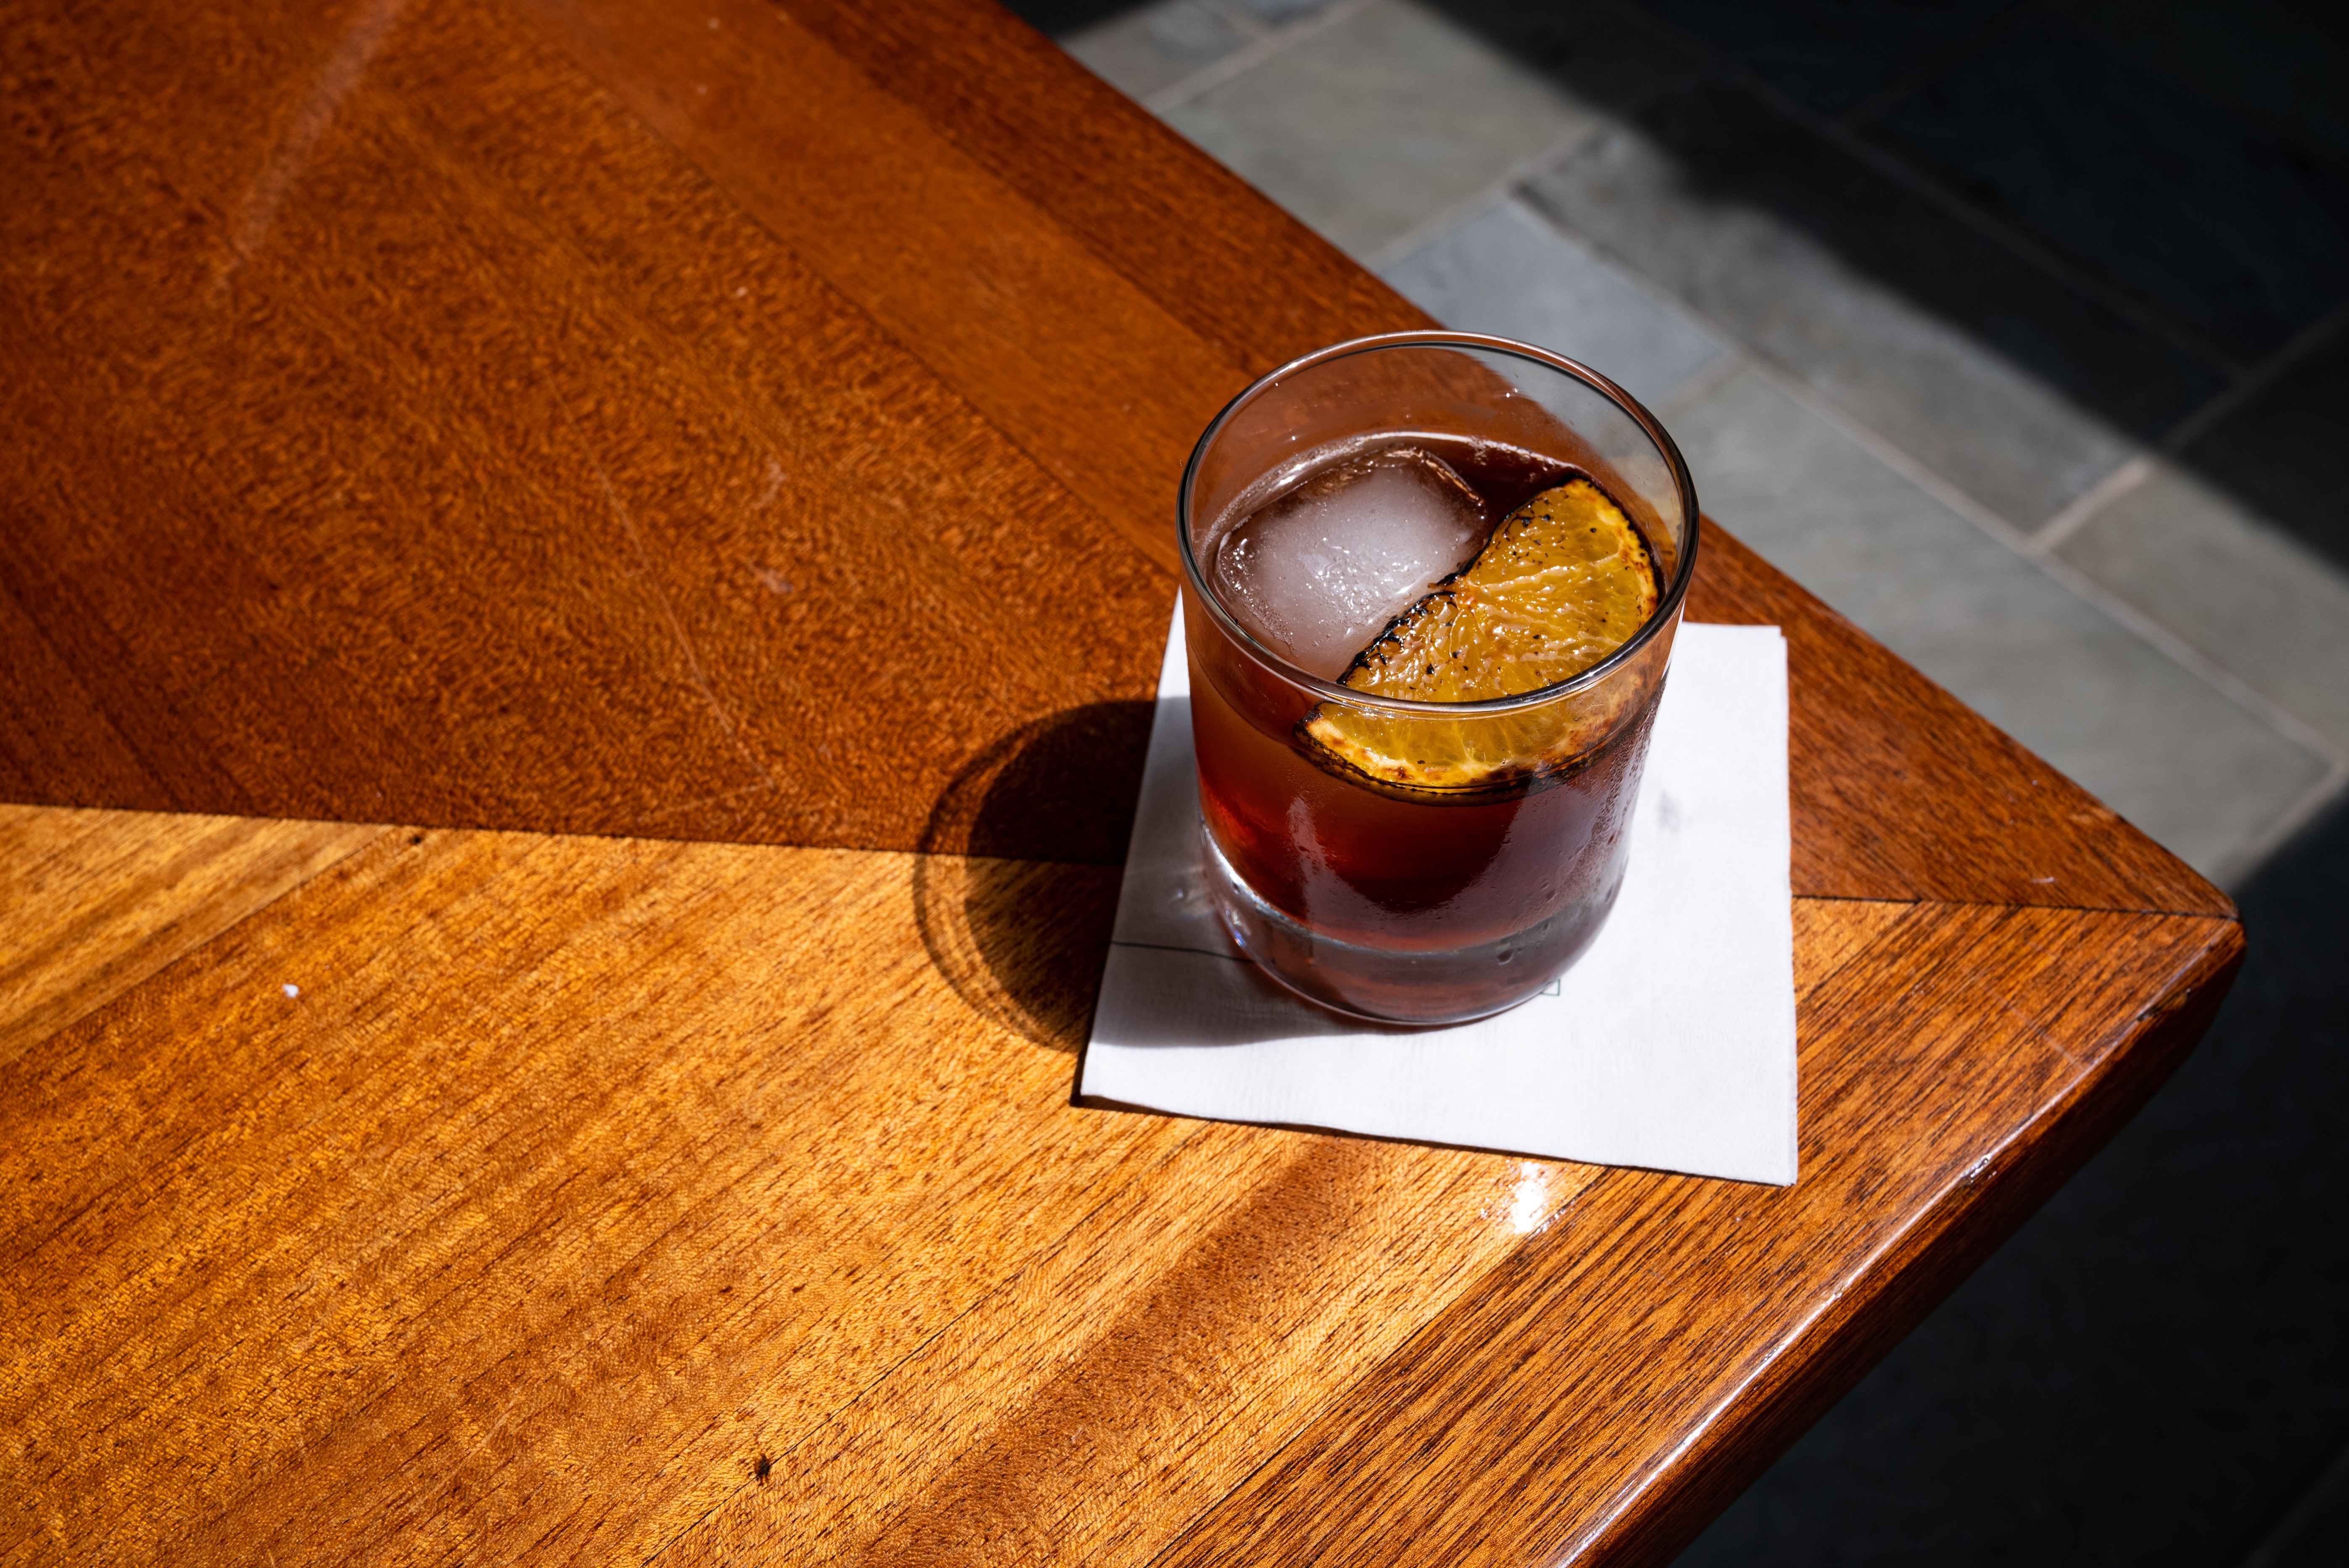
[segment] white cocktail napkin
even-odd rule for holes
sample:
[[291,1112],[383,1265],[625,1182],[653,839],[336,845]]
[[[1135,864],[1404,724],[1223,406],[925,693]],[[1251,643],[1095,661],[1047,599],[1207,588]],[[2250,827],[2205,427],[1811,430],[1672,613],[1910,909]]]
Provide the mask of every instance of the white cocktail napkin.
[[1496,1017],[1436,1029],[1388,1028],[1330,1014],[1288,993],[1241,955],[1206,898],[1182,617],[1179,604],[1167,649],[1112,941],[1078,1091],[1086,1099],[1210,1119],[1316,1128],[1580,1161],[1630,1165],[1786,1185],[1795,1180],[1795,1023],[1793,979],[1785,646],[1778,627],[1685,624],[1680,628],[1634,819],[1625,883],[1610,919],[1577,963],[1547,991]]

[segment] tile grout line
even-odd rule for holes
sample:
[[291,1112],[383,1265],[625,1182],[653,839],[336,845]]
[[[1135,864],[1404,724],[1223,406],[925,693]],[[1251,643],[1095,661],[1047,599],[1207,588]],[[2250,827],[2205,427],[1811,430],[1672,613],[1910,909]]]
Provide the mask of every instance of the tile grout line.
[[1697,368],[1648,404],[1660,416],[1708,392],[1749,360],[1737,340],[1718,331],[1714,324],[1661,285],[1603,250],[1588,236],[1569,228],[1523,198],[1521,188],[1533,175],[1568,158],[1613,127],[1612,117],[1599,111],[1598,124],[1567,136],[1540,153],[1521,159],[1499,178],[1381,247],[1361,264],[1384,278],[1384,271],[1418,253],[1456,224],[1506,205],[1516,205],[1537,222],[1688,328],[1711,341],[1718,351],[1712,361]]
[[1649,406],[1658,415],[1710,389],[1748,358],[1741,340],[1719,329],[1716,324],[1661,284],[1524,198],[1522,188],[1535,173],[1562,162],[1615,126],[1612,116],[1598,110],[1599,125],[1569,135],[1541,153],[1523,159],[1495,181],[1374,252],[1372,260],[1357,263],[1380,274],[1425,248],[1454,224],[1510,203],[1683,325],[1713,342],[1718,356],[1658,397]]
[[[1469,197],[1441,209],[1434,216],[1416,222],[1400,235],[1382,243],[1367,257],[1358,258],[1356,263],[1382,277],[1387,268],[1399,264],[1436,242],[1453,224],[1464,222],[1498,208],[1514,198],[1514,190],[1504,188],[1507,181],[1497,181],[1482,188]],[[1520,170],[1513,167],[1511,176],[1516,177]]]
[[2230,894],[2240,881],[2249,878],[2335,802],[2349,798],[2349,767],[2337,760],[2331,762],[2327,773],[2237,851],[2211,880]]
[[1723,344],[1712,363],[1701,366],[1659,397],[1651,409],[1661,419],[1667,411],[1676,411],[1688,406],[1723,384],[1740,369],[1750,367],[1746,356],[1734,346]]
[[[2349,299],[2298,332],[2290,343],[2217,394],[2157,441],[2148,442],[2115,428],[2110,432],[2134,453],[2105,477],[2036,528],[2026,530],[1998,516],[1946,480],[1953,494],[1963,497],[1962,511],[1977,507],[1998,525],[1992,531],[2028,556],[2052,552],[2110,504],[2153,476],[2157,465],[2325,345],[2334,334],[2349,328]],[[1772,364],[1761,351],[1634,267],[1629,259],[1609,251],[1536,201],[1519,203],[1554,231],[1605,261],[1619,274],[1640,286],[1642,291],[1723,338],[1758,365]],[[1636,136],[1637,129],[1609,118],[1612,129]],[[2099,427],[2110,429],[2100,417],[2082,408],[2081,416]],[[1674,388],[1661,402],[1680,400],[1682,388]],[[1973,335],[1953,324],[1947,324],[1971,344]],[[1558,154],[1560,166],[1582,149]]]
[[1148,112],[1160,117],[1263,64],[1294,44],[1342,23],[1379,4],[1381,0],[1339,0],[1323,10],[1277,29],[1260,33],[1251,43],[1137,100]]
[[1520,188],[1532,175],[1573,155],[1584,143],[1606,133],[1611,123],[1603,114],[1599,125],[1568,136],[1541,153],[1522,159],[1497,180],[1388,242],[1360,263],[1379,275],[1428,247],[1453,226],[1506,205],[1516,205],[1535,222],[1684,325],[1711,341],[1718,351],[1713,357],[1650,402],[1651,411],[1660,416],[1711,390],[1748,361],[1739,344],[1718,334],[1713,324],[1660,284],[1603,251],[1588,237],[1568,228],[1523,199]]
[[[1384,243],[1357,263],[1382,276],[1386,268],[1396,265],[1433,242],[1454,225],[1488,210],[1518,201],[1517,189],[1531,177],[1556,163],[1565,161],[1610,128],[1605,117],[1597,117],[1591,124],[1569,132],[1538,151],[1518,158],[1499,176],[1467,198],[1452,203]],[[1583,243],[1571,236],[1567,236],[1573,243]]]
[[2182,418],[2156,445],[2158,450],[2175,455],[2325,346],[2333,335],[2349,324],[2349,300],[2345,300],[2306,326],[2262,363],[2251,368],[2194,411]]
[[2026,540],[2017,550],[2057,583],[2212,686],[2281,735],[2336,771],[2349,769],[2349,751],[2152,617],[2060,556]]
[[2064,587],[2216,689],[2282,737],[2333,769],[2349,768],[2349,755],[2342,747],[2134,606],[2060,558],[2027,549],[2021,552]]
[[[1655,85],[1626,105],[1610,108],[1594,105],[1553,81],[1539,80],[1542,89],[1590,116],[1592,124],[1564,136],[1544,150],[1520,159],[1475,194],[1419,222],[1360,263],[1375,272],[1400,262],[1434,240],[1454,222],[1490,206],[1514,201],[1622,276],[1638,284],[1655,301],[1693,322],[1699,321],[1679,299],[1615,263],[1587,239],[1549,220],[1523,197],[1523,189],[1537,172],[1563,163],[1610,131],[1624,128],[1628,111],[1670,89],[1668,85]],[[1488,40],[1475,37],[1472,42],[1513,67],[1517,63]]]
[[2053,552],[2113,502],[2141,486],[2155,471],[2156,458],[2153,452],[2141,449],[2026,536],[2032,547],[2042,553]]

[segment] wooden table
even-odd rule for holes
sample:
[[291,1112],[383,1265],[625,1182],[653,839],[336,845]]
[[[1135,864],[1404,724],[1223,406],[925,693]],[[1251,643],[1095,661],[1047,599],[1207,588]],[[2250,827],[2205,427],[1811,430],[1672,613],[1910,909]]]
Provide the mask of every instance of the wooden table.
[[1803,1181],[1790,1191],[1072,1107],[1071,1077],[1103,951],[1173,574],[1171,487],[1198,428],[1253,375],[1324,341],[1421,324],[1412,309],[1016,23],[976,0],[357,0],[185,7],[31,0],[0,13],[0,1562],[30,1563],[1509,1563],[1663,1561],[2118,1125],[2198,1037],[2241,951],[2224,897],[1715,530],[1692,615],[1783,624],[1792,645]]

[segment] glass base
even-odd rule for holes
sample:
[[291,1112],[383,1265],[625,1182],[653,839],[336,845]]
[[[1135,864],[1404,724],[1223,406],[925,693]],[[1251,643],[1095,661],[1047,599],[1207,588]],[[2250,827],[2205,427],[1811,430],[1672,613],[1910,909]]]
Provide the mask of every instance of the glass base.
[[1597,897],[1501,940],[1453,951],[1418,952],[1372,948],[1319,934],[1258,897],[1238,877],[1202,823],[1200,830],[1208,892],[1224,923],[1244,952],[1283,986],[1327,1009],[1380,1023],[1433,1026],[1466,1022],[1505,1011],[1545,989],[1581,954],[1604,923],[1619,890],[1619,876]]

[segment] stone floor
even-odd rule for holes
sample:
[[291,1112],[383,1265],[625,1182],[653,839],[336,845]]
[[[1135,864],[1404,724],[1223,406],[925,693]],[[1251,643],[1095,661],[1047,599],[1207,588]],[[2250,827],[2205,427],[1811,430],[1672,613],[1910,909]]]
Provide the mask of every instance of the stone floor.
[[1706,510],[1855,620],[2241,898],[2252,961],[2208,1045],[2145,1116],[1695,1545],[1684,1563],[2333,1563],[2349,1528],[2349,1469],[2318,1480],[2349,1436],[2349,1167],[2341,1136],[2349,1083],[2349,15],[2272,0],[1950,0],[1932,7],[1806,0],[1014,0],[1074,55],[1446,323],[1546,344],[1609,371],[1659,412],[1684,447]]
[[2158,47],[2110,46],[2091,5],[2064,21],[1988,0],[1866,15],[1821,4],[1506,5],[1496,0],[1162,0],[1133,10],[1030,6],[1076,56],[1451,325],[1535,340],[1606,368],[1657,409],[1682,442],[1707,509],[1844,612],[2205,872],[2233,887],[2349,784],[2349,448],[2329,420],[2349,408],[2349,147],[2327,168],[2273,134],[2252,88],[2189,117],[2170,113]]

